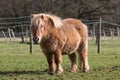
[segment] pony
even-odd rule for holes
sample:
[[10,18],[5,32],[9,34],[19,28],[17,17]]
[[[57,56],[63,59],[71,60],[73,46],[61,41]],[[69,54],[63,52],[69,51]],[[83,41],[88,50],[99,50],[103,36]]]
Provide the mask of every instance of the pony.
[[42,50],[46,57],[48,63],[48,67],[47,72],[49,74],[53,74],[55,71],[58,75],[59,74],[63,72],[63,69],[61,65],[62,63],[62,55],[66,54],[67,55],[68,55],[71,62],[71,72],[76,72],[78,69],[76,59],[76,53],[78,53],[79,57],[79,59],[80,69],[85,72],[88,72],[90,68],[89,69],[88,58],[88,35],[87,26],[80,21],[81,20],[71,18],[61,19],[61,18],[51,14],[41,13],[39,14],[32,14],[31,17],[31,29],[33,36],[33,41],[36,43],[40,44],[40,46],[42,49]]

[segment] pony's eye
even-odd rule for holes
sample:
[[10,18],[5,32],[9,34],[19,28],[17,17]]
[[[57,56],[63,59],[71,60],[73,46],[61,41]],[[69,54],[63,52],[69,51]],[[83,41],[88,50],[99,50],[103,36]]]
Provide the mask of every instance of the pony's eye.
[[41,24],[40,23],[39,19],[37,22],[37,25]]
[[44,25],[40,24],[39,28],[42,28],[43,26]]
[[44,26],[42,25],[39,27],[42,28]]

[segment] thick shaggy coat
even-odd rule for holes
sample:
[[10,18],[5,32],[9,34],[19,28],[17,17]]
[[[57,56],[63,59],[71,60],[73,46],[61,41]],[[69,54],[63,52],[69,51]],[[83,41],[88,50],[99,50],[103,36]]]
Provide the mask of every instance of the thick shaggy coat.
[[[72,72],[76,72],[78,68],[76,64],[76,53],[74,52],[77,52],[79,56],[80,66],[80,67],[84,72],[88,72],[89,71],[88,58],[88,35],[87,26],[80,21],[81,20],[71,18],[63,19],[54,15],[46,14],[43,13],[39,14],[32,14],[31,17],[31,30],[33,34],[33,41],[40,44],[41,48],[47,59],[48,65],[48,73],[51,74],[56,70],[56,74],[57,72],[58,74],[63,72],[62,65],[61,67],[62,60],[62,56],[63,54],[67,54],[68,55],[71,62],[71,70]],[[55,65],[56,63],[56,67],[55,69]]]

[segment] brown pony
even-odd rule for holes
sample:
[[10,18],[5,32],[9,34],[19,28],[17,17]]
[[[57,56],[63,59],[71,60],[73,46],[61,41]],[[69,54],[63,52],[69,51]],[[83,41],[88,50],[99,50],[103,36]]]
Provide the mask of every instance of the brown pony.
[[[33,41],[40,44],[41,47],[47,59],[48,65],[49,65],[48,70],[48,74],[53,74],[56,68],[56,73],[58,73],[58,74],[63,72],[63,70],[61,66],[62,60],[62,56],[63,54],[67,54],[68,55],[71,62],[71,70],[72,72],[76,72],[78,68],[76,64],[76,56],[75,52],[78,52],[80,64],[81,69],[85,72],[87,72],[89,71],[88,58],[88,39],[87,26],[83,24],[80,20],[76,19],[68,18],[63,20],[58,17],[54,15],[46,14],[43,13],[39,14],[32,14],[31,17],[31,28],[33,35]],[[55,65],[56,63],[56,67],[55,69]]]

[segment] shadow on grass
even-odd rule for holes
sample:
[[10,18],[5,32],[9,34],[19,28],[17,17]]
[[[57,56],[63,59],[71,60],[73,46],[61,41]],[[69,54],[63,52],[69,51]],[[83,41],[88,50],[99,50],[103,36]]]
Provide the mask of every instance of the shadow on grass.
[[8,76],[19,75],[29,74],[38,75],[43,75],[47,73],[47,70],[41,71],[34,71],[30,70],[32,71],[28,71],[22,70],[24,71],[0,71],[0,75]]

